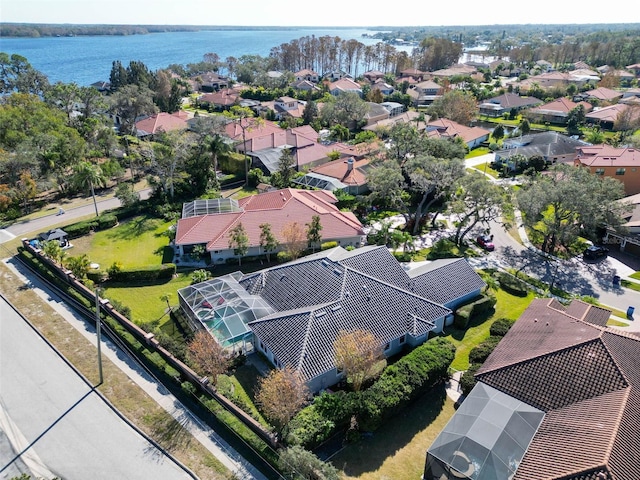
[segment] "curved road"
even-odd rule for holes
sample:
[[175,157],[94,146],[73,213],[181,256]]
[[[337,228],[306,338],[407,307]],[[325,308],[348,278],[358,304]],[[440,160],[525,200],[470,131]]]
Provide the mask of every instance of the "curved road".
[[95,390],[52,349],[4,299],[0,296],[0,317],[2,321],[2,334],[0,338],[0,425],[0,475],[6,479],[25,473],[41,478],[59,477],[69,480],[99,479],[110,480],[115,478],[172,480],[193,478],[119,417]]
[[[483,257],[469,260],[475,267],[488,266],[519,269],[524,266],[523,272],[540,279],[549,284],[553,283],[564,290],[579,295],[593,296],[603,305],[626,312],[629,306],[633,306],[639,313],[635,317],[640,317],[640,292],[612,285],[614,274],[624,278],[640,268],[640,262],[626,255],[611,251],[611,256],[598,262],[586,262],[581,257],[565,260],[544,257],[539,251],[528,244],[528,239],[523,238],[524,245],[515,240],[498,222],[493,222],[490,227],[496,249]],[[492,161],[494,154],[489,154],[466,160],[466,166],[472,168]],[[640,318],[625,327],[626,331],[640,331]],[[520,229],[521,237],[527,234]]]

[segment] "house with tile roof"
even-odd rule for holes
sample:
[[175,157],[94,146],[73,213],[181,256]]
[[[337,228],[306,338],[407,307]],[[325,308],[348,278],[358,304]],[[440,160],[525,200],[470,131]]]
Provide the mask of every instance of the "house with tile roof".
[[457,123],[451,120],[444,118],[427,122],[426,132],[428,136],[453,139],[454,138],[461,137],[470,150],[480,145],[484,142],[488,141],[491,131],[480,127],[468,127]]
[[241,100],[240,94],[236,89],[226,88],[218,91],[214,91],[213,93],[207,93],[198,97],[198,102],[201,106],[209,108],[213,110],[227,110],[234,105],[235,105]]
[[229,244],[231,230],[242,223],[248,237],[249,250],[245,256],[259,256],[264,254],[260,246],[261,224],[270,223],[273,234],[281,245],[276,252],[283,249],[286,239],[283,234],[284,227],[296,221],[302,228],[316,215],[320,216],[323,242],[336,241],[339,245],[358,247],[364,243],[366,237],[361,223],[352,212],[341,212],[336,206],[337,200],[334,194],[329,191],[322,190],[312,191],[287,188],[253,195],[237,201],[230,199],[197,200],[183,204],[182,218],[177,223],[174,247],[177,259],[183,264],[196,245],[204,246],[214,265],[225,263],[227,259],[238,258]]
[[353,156],[345,159],[340,159],[329,162],[317,167],[313,168],[303,176],[294,179],[294,183],[303,187],[307,187],[332,191],[340,190],[353,195],[360,195],[368,192],[367,174],[370,167],[370,160],[367,158],[356,160]]
[[233,310],[245,313],[247,330],[253,334],[253,346],[278,368],[289,366],[300,372],[312,393],[330,387],[343,378],[335,366],[333,345],[340,331],[366,330],[375,335],[387,356],[397,354],[404,348],[423,344],[431,331],[441,331],[446,322],[452,321],[452,309],[476,297],[486,285],[465,259],[437,260],[420,269],[406,271],[385,246],[368,246],[349,251],[339,247],[314,254],[291,262],[254,273],[225,278],[230,293],[221,303],[217,294],[207,298],[198,294],[220,279],[216,279],[183,289],[179,293],[183,309],[196,328],[209,328],[217,338],[224,337],[207,324],[208,309],[201,313],[203,300],[211,306],[220,304],[219,310],[229,303],[226,298],[257,306],[250,314],[236,302]]
[[178,130],[187,130],[189,126],[188,121],[193,115],[185,111],[179,111],[172,113],[161,112],[144,118],[135,123],[136,136],[140,138],[148,138],[153,136],[162,132],[168,132]]
[[426,128],[426,122],[431,118],[427,115],[419,116],[422,114],[414,110],[409,110],[404,112],[383,120],[378,121],[370,125],[363,126],[363,130],[371,131],[375,132],[389,129],[398,123],[413,123],[420,132]]
[[[247,131],[247,153],[251,158],[251,168],[260,168],[267,176],[278,170],[280,159],[284,150],[288,150],[294,158],[293,168],[297,171],[314,167],[330,161],[330,155],[337,151],[340,158],[353,155],[353,146],[337,143],[330,143],[318,142],[319,134],[309,124],[285,130],[274,124],[275,128],[263,135],[250,135]],[[240,143],[238,149],[242,152]]]
[[632,121],[640,118],[640,108],[626,103],[620,103],[600,108],[596,108],[591,112],[585,115],[585,119],[588,124],[597,125],[606,130],[614,130],[619,119],[627,117]]
[[488,478],[522,480],[611,480],[640,478],[640,336],[605,326],[611,314],[608,310],[576,300],[565,306],[553,298],[534,299],[475,375],[477,384],[428,450],[424,480],[450,480]]
[[417,106],[420,105],[429,105],[444,94],[444,87],[432,80],[425,80],[415,84],[412,84],[406,92],[412,99],[413,104]]
[[551,102],[529,109],[526,113],[527,118],[534,123],[541,123],[548,122],[552,124],[566,124],[569,113],[574,109],[580,105],[582,105],[586,114],[592,111],[592,105],[583,101],[577,103],[565,97],[561,97]]
[[575,97],[573,101],[580,100],[590,101],[594,100],[607,104],[615,103],[623,97],[623,92],[618,90],[614,90],[609,88],[603,87],[598,87],[598,88],[587,91]]
[[319,82],[321,76],[316,72],[310,69],[303,69],[294,73],[295,81],[297,82],[306,81],[314,84]]
[[349,92],[356,93],[361,96],[363,94],[361,85],[350,78],[346,77],[343,77],[329,83],[328,88],[329,93],[334,96],[337,96],[343,93]]
[[503,164],[508,163],[510,158],[517,154],[523,155],[528,159],[534,156],[539,156],[543,158],[547,164],[551,165],[559,163],[573,163],[578,154],[576,148],[590,144],[555,131],[547,131],[545,132],[535,133],[518,137],[511,137],[503,141],[502,149],[495,152],[495,162]]
[[632,195],[640,193],[640,150],[628,147],[615,147],[604,144],[599,145],[589,145],[577,148],[577,156],[574,162],[574,166],[581,166],[587,168],[595,175],[606,176],[613,178],[623,183],[626,195]]
[[504,113],[509,113],[513,110],[518,112],[524,109],[533,107],[542,104],[542,101],[535,97],[530,97],[522,96],[512,93],[507,92],[507,93],[488,99],[479,104],[479,114],[491,117],[501,117]]

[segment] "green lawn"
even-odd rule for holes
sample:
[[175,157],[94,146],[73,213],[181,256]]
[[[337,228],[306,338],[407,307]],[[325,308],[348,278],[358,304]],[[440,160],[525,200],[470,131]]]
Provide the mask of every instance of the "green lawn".
[[468,356],[472,348],[476,346],[489,337],[489,330],[492,322],[502,317],[516,320],[528,306],[535,296],[531,291],[527,297],[518,297],[510,294],[501,289],[496,292],[497,302],[494,313],[489,317],[482,317],[471,322],[471,325],[465,330],[456,329],[452,326],[445,329],[445,337],[455,344],[457,349],[455,358],[450,368],[460,371],[466,370],[469,366]]
[[455,411],[453,401],[447,398],[443,388],[439,387],[416,401],[379,429],[370,438],[365,438],[355,444],[348,445],[330,460],[333,465],[343,471],[347,479],[374,480],[413,480],[420,479],[424,471],[424,464],[427,450],[444,427]]
[[178,306],[178,301],[177,290],[185,287],[191,284],[190,274],[178,274],[177,277],[168,282],[154,285],[134,286],[130,285],[114,286],[110,286],[107,282],[102,296],[105,298],[116,300],[122,304],[129,307],[131,311],[131,320],[138,324],[156,321],[162,318],[161,325],[170,319],[165,313],[167,306],[166,302],[159,299],[165,294],[170,294],[169,304],[173,307]]
[[162,263],[171,260],[172,253],[168,252],[169,246],[169,238],[164,234],[172,223],[160,219],[147,216],[139,216],[125,221],[113,228],[97,232],[72,241],[74,248],[68,251],[69,256],[87,255],[92,263],[98,263],[104,271],[115,262],[120,262],[124,268],[130,268]]
[[490,153],[491,153],[490,149],[485,147],[479,147],[470,151],[465,157],[465,159],[468,159],[483,155]]

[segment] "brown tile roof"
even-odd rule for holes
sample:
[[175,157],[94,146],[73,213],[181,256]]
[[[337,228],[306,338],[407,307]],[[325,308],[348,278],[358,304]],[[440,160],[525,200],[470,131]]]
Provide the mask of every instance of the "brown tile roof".
[[321,219],[323,239],[334,239],[355,237],[364,235],[361,224],[352,212],[340,212],[335,206],[336,198],[332,193],[325,191],[311,191],[291,189],[284,189],[259,194],[243,198],[238,203],[243,212],[212,214],[180,219],[177,226],[175,243],[179,245],[188,245],[202,243],[207,243],[207,251],[229,249],[229,231],[236,225],[241,222],[247,233],[250,247],[259,245],[261,230],[259,225],[266,222],[271,225],[273,233],[280,243],[285,243],[281,233],[285,226],[295,220],[302,225],[309,222],[314,215],[319,215]]
[[444,118],[433,121],[430,121],[427,125],[427,129],[436,129],[439,136],[450,138],[460,137],[467,143],[490,134],[490,131],[480,127],[468,127],[457,123],[451,120]]
[[640,338],[630,334],[601,326],[608,315],[607,310],[574,300],[568,307],[549,299],[535,299],[507,334],[477,373],[478,380],[546,412],[546,416],[533,439],[516,473],[514,480],[569,480],[632,479],[640,478],[640,354]]
[[150,116],[137,122],[136,123],[136,129],[139,135],[151,135],[163,132],[167,132],[175,130],[186,130],[188,126],[187,121],[189,117],[188,113],[183,111],[179,111],[171,114],[163,112]]
[[350,171],[348,165],[348,159],[339,159],[311,169],[312,172],[320,174],[340,180],[343,184],[347,185],[358,186],[365,185],[367,182],[366,170],[363,168],[369,165],[369,159],[364,159],[353,162],[353,167]]
[[551,102],[545,104],[538,107],[535,107],[530,110],[533,113],[539,113],[543,114],[548,113],[555,113],[568,114],[572,110],[580,105],[584,106],[585,112],[590,112],[592,109],[592,105],[586,102],[582,102],[576,103],[564,97],[562,97]]
[[590,97],[596,98],[603,101],[609,101],[617,99],[623,96],[622,92],[604,87],[599,87],[584,93]]
[[578,155],[577,160],[583,165],[591,167],[637,167],[640,163],[640,150],[633,148],[619,148],[603,144],[601,145],[596,145],[580,147],[577,149]]

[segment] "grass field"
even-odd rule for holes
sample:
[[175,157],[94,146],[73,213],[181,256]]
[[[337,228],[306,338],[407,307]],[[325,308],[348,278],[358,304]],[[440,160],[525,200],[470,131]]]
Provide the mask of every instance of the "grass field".
[[489,317],[482,317],[472,321],[466,330],[461,330],[451,327],[445,328],[445,337],[453,343],[456,347],[456,355],[450,368],[460,371],[466,370],[469,366],[468,356],[472,348],[476,346],[489,337],[489,330],[492,322],[500,318],[507,318],[516,320],[528,306],[535,296],[530,292],[527,297],[517,297],[499,289],[496,293],[497,301],[494,313]]
[[69,256],[76,256],[86,254],[91,262],[99,264],[104,271],[115,262],[120,262],[124,268],[129,268],[155,264],[171,261],[172,255],[169,245],[169,239],[165,234],[172,223],[163,220],[146,216],[140,216],[124,221],[118,226],[76,239],[71,242],[75,246],[67,252]]
[[166,293],[170,296],[169,303],[174,308],[178,303],[177,289],[178,290],[187,286],[191,283],[190,275],[186,274],[179,274],[169,282],[152,285],[136,286],[128,285],[118,286],[106,285],[102,297],[117,301],[129,307],[131,311],[131,320],[138,324],[156,321],[161,319],[160,325],[169,320],[169,316],[165,314],[167,303],[160,298]]
[[444,387],[439,387],[416,401],[395,418],[376,431],[371,437],[363,439],[357,444],[349,445],[329,460],[332,464],[344,472],[347,479],[372,480],[413,480],[420,479],[424,471],[426,451],[454,413],[454,402],[445,395]]

